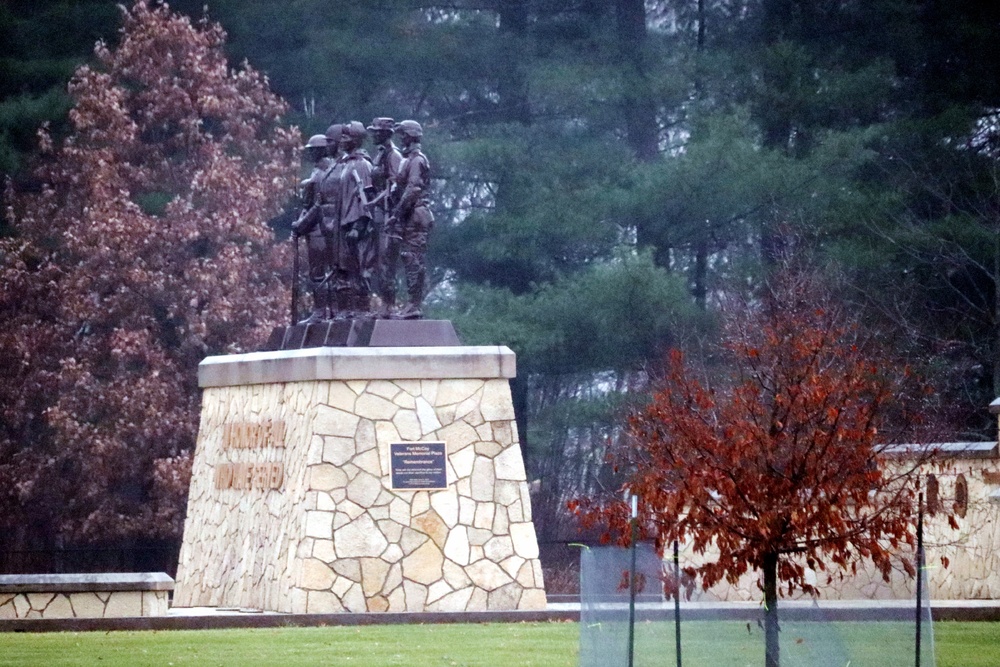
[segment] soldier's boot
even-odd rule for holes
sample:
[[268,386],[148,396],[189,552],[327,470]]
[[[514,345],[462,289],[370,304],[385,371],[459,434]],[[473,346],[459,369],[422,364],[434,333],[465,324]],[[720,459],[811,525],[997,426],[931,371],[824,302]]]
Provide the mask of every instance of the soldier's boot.
[[327,280],[324,286],[325,290],[326,298],[328,305],[328,320],[336,320],[339,316],[339,308],[335,292],[331,280]]
[[352,293],[349,288],[340,287],[335,290],[337,312],[335,318],[339,320],[354,318]]
[[409,302],[403,309],[399,315],[401,319],[420,319],[423,317],[422,308],[422,303],[424,296],[425,274],[423,270],[410,271],[408,266],[407,275],[407,289],[409,298]]
[[370,317],[374,315],[372,305],[372,298],[375,291],[375,286],[377,282],[373,271],[370,270],[362,272],[356,290],[354,305],[357,315],[361,317]]
[[357,290],[353,296],[353,309],[356,315],[357,316],[362,317],[368,315],[371,309],[370,298],[368,290]]
[[396,304],[396,290],[394,276],[391,276],[388,271],[382,270],[379,275],[378,286],[378,295],[380,303],[379,309],[376,316],[380,318],[387,319],[392,317],[393,310]]
[[423,293],[422,287],[418,284],[416,285],[408,285],[408,294],[409,300],[407,304],[399,311],[398,318],[406,320],[417,319],[423,319],[422,307]]
[[395,290],[382,289],[380,293],[380,307],[377,316],[383,319],[388,319],[392,318],[395,305]]
[[423,315],[421,307],[413,303],[408,303],[399,311],[398,318],[403,320],[422,319]]
[[312,291],[313,303],[313,309],[310,315],[301,321],[297,324],[311,324],[321,322],[329,319],[329,298],[327,288],[325,284],[313,285]]

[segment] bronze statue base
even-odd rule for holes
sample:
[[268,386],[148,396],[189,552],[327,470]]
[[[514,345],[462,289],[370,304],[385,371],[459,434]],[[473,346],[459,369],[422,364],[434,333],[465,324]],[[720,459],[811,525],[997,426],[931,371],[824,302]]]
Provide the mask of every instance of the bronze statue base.
[[320,347],[416,347],[461,346],[460,341],[451,322],[447,320],[346,319],[275,327],[262,351],[292,350]]

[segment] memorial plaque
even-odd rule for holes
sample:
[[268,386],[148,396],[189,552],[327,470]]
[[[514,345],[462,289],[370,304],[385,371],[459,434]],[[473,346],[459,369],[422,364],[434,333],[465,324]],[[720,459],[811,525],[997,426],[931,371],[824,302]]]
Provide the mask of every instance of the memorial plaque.
[[447,472],[446,467],[447,455],[445,442],[412,442],[410,443],[390,443],[391,486],[396,490],[430,490],[447,488]]

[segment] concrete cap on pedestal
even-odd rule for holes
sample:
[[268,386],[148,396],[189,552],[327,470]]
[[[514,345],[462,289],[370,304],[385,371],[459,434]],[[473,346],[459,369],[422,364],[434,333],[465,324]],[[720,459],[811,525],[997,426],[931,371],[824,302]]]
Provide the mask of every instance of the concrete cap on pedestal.
[[58,574],[0,575],[0,594],[58,592],[63,593],[95,591],[99,592],[128,591],[169,591],[174,589],[174,580],[165,573],[144,572],[146,573],[82,573]]
[[373,380],[473,378],[481,379],[512,378],[516,376],[516,356],[507,346],[445,346],[439,347],[325,347],[207,357],[199,366],[199,387],[214,387],[324,380]]

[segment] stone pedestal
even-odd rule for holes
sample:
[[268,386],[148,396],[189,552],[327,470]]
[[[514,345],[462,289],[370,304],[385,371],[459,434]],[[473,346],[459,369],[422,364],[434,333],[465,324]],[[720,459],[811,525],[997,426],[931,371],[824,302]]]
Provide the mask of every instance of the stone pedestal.
[[[544,609],[545,595],[529,499],[508,382],[515,372],[515,355],[506,347],[431,347],[319,348],[207,358],[199,369],[199,384],[204,388],[202,413],[173,606],[216,606],[304,613],[384,611],[460,611]],[[392,444],[444,442],[444,488],[409,490],[391,488],[390,450]]]

